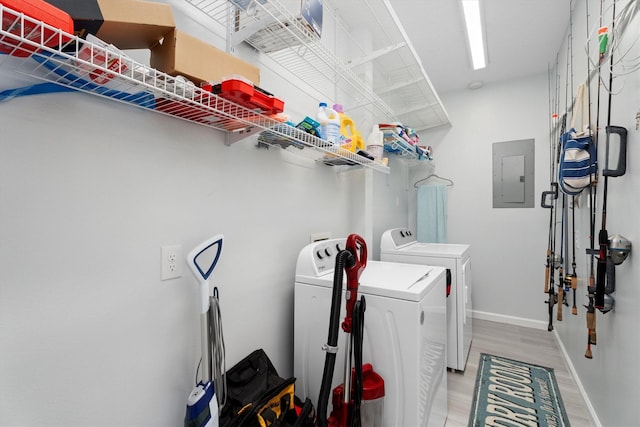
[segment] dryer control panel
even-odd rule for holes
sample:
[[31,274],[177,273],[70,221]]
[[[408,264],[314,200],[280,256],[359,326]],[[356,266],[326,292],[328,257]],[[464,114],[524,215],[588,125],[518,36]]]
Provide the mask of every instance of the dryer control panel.
[[389,230],[383,233],[381,240],[381,246],[383,250],[390,250],[397,249],[417,241],[417,238],[413,231],[407,228],[398,228]]

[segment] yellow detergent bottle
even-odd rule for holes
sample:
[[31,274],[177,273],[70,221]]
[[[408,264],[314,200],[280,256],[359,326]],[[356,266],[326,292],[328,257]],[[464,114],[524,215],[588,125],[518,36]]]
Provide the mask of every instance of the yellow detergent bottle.
[[344,113],[343,106],[340,104],[334,104],[333,109],[339,114],[341,128],[339,129],[344,142],[341,147],[355,153],[356,151],[364,149],[364,141],[360,133],[357,129],[353,120]]

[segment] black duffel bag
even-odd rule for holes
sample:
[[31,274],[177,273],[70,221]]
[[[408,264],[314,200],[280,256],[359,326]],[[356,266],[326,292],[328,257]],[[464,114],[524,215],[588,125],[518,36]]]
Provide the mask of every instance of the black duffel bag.
[[265,427],[314,426],[315,412],[309,398],[304,403],[295,397],[295,377],[285,379],[280,377],[264,350],[257,349],[226,372],[227,395],[226,402],[221,412],[219,422],[220,427]]

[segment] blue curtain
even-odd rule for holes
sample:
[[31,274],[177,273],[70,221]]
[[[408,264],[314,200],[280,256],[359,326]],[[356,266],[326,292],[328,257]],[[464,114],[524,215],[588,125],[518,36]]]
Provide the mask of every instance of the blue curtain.
[[440,243],[447,243],[447,185],[427,185],[418,187],[417,196],[417,240],[421,242]]

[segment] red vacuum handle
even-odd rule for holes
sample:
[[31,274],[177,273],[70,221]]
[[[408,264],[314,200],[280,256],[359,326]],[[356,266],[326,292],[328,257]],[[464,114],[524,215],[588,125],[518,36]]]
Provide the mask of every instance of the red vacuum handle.
[[352,315],[355,304],[357,300],[357,294],[359,283],[359,279],[366,266],[367,260],[367,249],[365,240],[360,236],[356,234],[351,234],[347,237],[346,246],[346,250],[350,251],[354,258],[354,265],[345,268],[347,275],[346,312],[347,311],[345,319],[342,324],[343,330],[347,333],[351,333],[352,327]]

